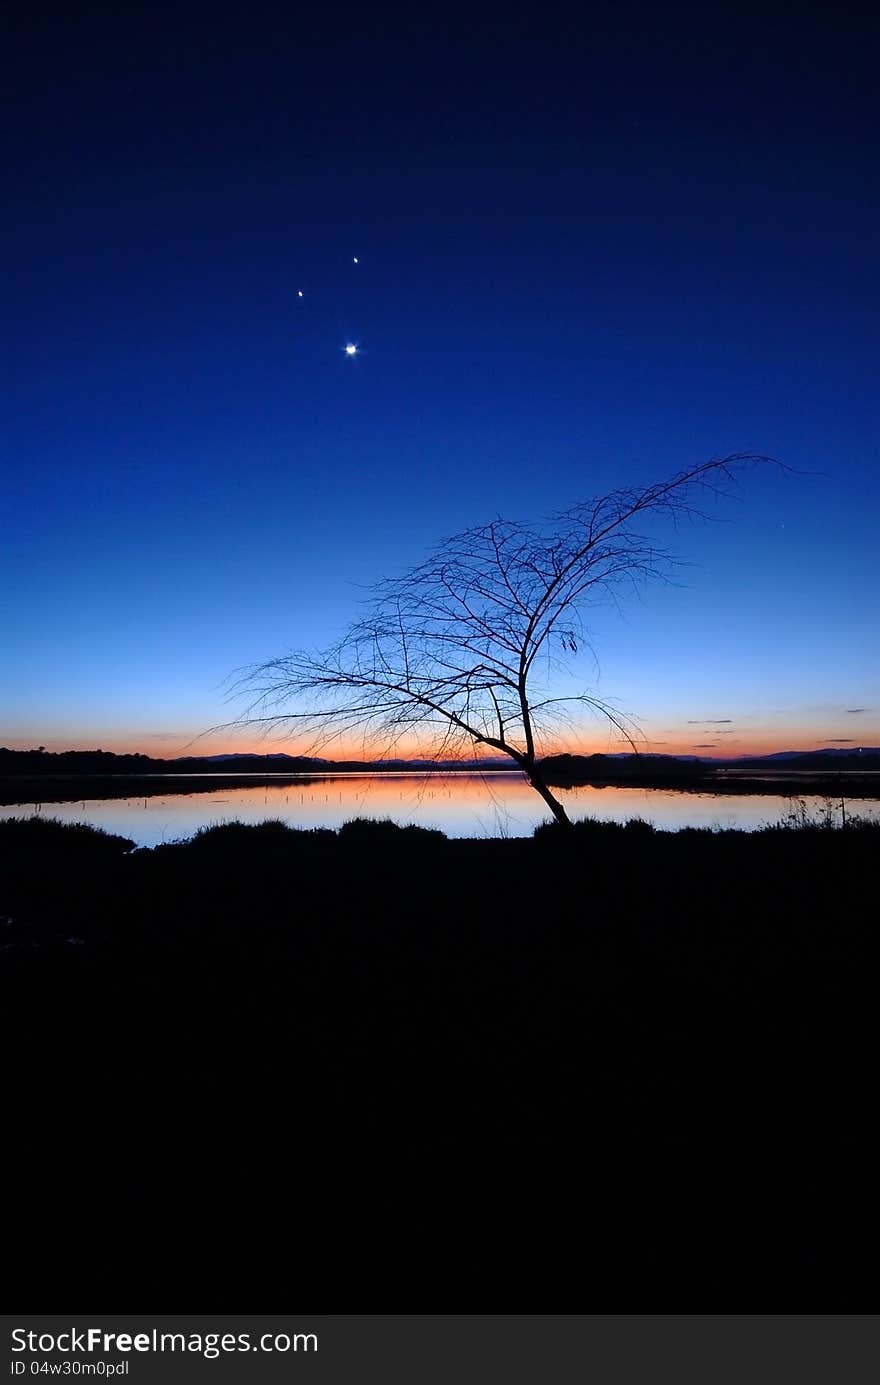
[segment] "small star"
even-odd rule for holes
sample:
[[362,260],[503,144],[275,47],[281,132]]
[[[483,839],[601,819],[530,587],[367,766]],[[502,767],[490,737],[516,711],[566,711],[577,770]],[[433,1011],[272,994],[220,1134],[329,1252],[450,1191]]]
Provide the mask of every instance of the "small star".
[[301,290],[297,291],[297,297],[301,299],[303,298],[303,292],[304,291]]
[[359,262],[358,257],[354,256],[356,257],[353,257],[353,262],[356,266]]
[[358,352],[358,348],[356,344],[352,343],[347,343],[344,348],[344,352],[349,357],[354,357]]

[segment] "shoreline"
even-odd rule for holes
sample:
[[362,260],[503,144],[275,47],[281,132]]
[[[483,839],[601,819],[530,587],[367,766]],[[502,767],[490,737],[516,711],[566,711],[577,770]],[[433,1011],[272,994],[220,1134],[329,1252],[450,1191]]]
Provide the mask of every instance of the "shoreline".
[[[520,771],[506,767],[497,769],[401,770],[351,770],[292,774],[255,771],[232,774],[181,773],[177,774],[63,775],[27,774],[0,776],[0,807],[49,803],[206,793],[220,789],[305,784],[352,779],[494,777],[499,774],[520,776]],[[719,796],[783,796],[880,800],[880,773],[873,771],[838,771],[832,774],[818,775],[806,770],[750,775],[749,771],[728,770],[696,775],[619,775],[611,777],[548,777],[552,787],[564,790],[583,788],[605,789],[631,788]]]

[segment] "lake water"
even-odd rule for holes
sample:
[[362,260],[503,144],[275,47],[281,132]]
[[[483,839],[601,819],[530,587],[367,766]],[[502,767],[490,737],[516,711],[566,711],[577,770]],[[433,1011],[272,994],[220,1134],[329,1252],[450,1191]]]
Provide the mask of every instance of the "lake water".
[[[361,773],[291,778],[244,777],[231,788],[227,779],[207,791],[187,792],[185,775],[176,781],[181,791],[156,793],[150,787],[125,798],[91,799],[41,804],[30,802],[0,807],[0,818],[36,813],[65,822],[87,823],[130,838],[143,847],[190,837],[201,827],[233,820],[254,824],[273,817],[299,828],[337,827],[353,817],[390,818],[399,823],[438,828],[453,837],[529,836],[549,815],[540,799],[518,771],[485,774]],[[556,791],[573,818],[591,817],[622,822],[640,817],[665,830],[695,827],[752,829],[777,822],[791,812],[793,799],[780,795],[718,795],[661,789],[586,786]],[[880,819],[880,799],[853,799],[847,803],[846,812]],[[809,814],[821,815],[829,800],[804,794],[802,798]]]

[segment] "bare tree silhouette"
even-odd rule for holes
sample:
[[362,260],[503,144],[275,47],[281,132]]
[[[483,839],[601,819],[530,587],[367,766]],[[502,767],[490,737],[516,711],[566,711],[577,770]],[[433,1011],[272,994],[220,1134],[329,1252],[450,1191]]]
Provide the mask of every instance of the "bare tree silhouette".
[[481,745],[511,757],[561,825],[571,825],[567,813],[541,774],[540,750],[547,734],[574,707],[588,707],[601,714],[635,750],[636,723],[587,689],[573,695],[553,695],[552,673],[573,656],[584,641],[583,612],[626,586],[640,586],[649,578],[667,578],[676,559],[635,529],[640,518],[660,514],[674,521],[686,515],[708,518],[695,502],[701,494],[727,494],[739,471],[772,460],[745,453],[699,464],[653,485],[620,489],[562,511],[542,526],[497,519],[448,539],[425,562],[400,577],[382,579],[372,588],[363,614],[334,646],[320,653],[294,652],[243,671],[233,687],[250,698],[237,724],[296,725],[313,749],[354,731],[382,734],[387,745],[414,731],[427,737],[438,760]]

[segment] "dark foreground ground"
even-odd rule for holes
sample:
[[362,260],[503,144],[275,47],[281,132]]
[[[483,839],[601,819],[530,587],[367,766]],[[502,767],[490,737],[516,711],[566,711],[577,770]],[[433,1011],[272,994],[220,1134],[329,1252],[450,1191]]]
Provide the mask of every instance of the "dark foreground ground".
[[4,1262],[18,1305],[102,1311],[804,1311],[865,1310],[876,1259],[869,1217],[877,1174],[866,1132],[872,1111],[875,986],[869,947],[878,892],[878,830],[668,834],[597,826],[562,841],[551,831],[529,841],[453,841],[373,827],[336,834],[224,829],[185,845],[125,854],[110,840],[10,825],[0,829],[0,972],[5,1012]]

